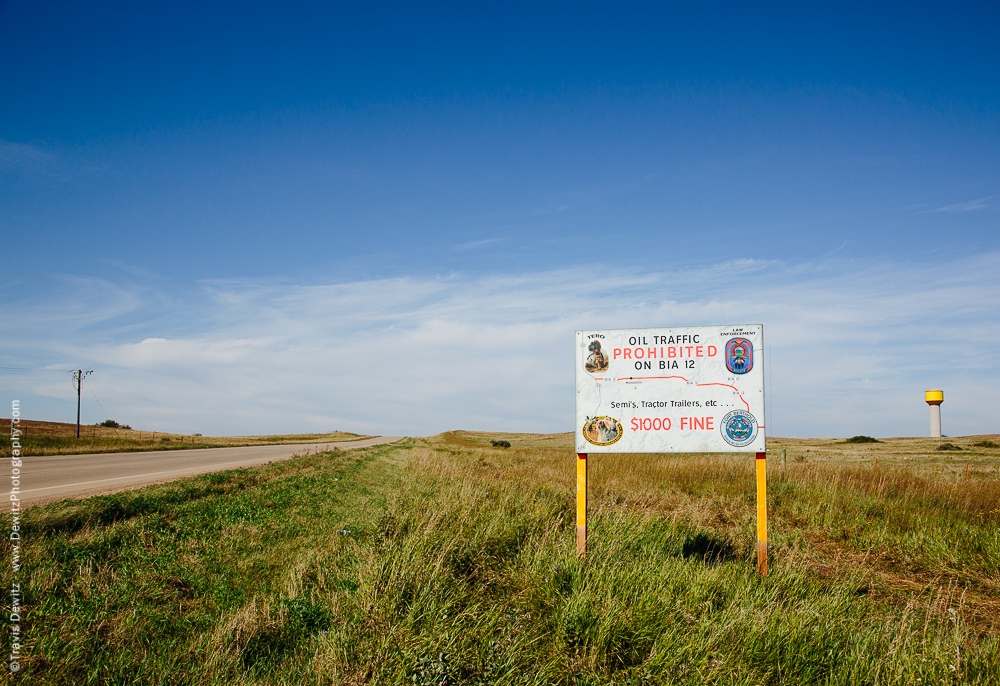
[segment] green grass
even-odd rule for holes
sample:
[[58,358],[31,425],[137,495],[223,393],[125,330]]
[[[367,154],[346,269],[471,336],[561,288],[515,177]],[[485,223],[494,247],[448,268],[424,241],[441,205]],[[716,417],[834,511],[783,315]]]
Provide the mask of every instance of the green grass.
[[[755,575],[753,460],[734,456],[596,456],[591,461],[590,551],[583,563],[575,555],[574,458],[568,436],[454,433],[439,437],[298,458],[257,468],[219,473],[125,493],[31,508],[25,515],[22,579],[27,579],[24,683],[550,684],[1000,684],[1000,503],[997,481],[982,479],[968,486],[916,474],[902,465],[876,470],[849,460],[770,465],[770,575]],[[491,440],[508,440],[512,448],[490,447]]]
[[863,444],[877,443],[881,442],[872,437],[864,435],[857,435],[853,437],[842,442],[849,444]]

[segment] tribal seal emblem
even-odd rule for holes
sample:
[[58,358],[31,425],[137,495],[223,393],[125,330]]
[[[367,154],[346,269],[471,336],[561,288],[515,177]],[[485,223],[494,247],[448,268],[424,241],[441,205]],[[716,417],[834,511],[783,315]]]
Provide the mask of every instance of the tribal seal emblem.
[[590,443],[597,446],[607,446],[616,443],[623,436],[623,428],[620,422],[615,418],[607,416],[597,416],[588,419],[583,425],[582,432],[585,439]]
[[720,426],[721,433],[725,441],[735,447],[744,447],[752,443],[756,437],[757,431],[757,421],[750,412],[742,410],[735,410],[726,414]]
[[745,374],[752,370],[753,364],[753,345],[751,341],[745,338],[733,338],[726,344],[725,353],[725,360],[727,368],[730,372],[737,374]]

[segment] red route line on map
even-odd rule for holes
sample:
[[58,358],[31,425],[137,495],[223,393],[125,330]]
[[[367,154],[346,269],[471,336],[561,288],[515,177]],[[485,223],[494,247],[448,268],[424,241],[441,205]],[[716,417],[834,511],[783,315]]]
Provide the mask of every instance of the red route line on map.
[[705,384],[697,384],[697,386],[710,386],[714,385],[727,387],[731,388],[738,393],[740,398],[744,403],[749,413],[749,405],[745,399],[743,398],[742,394],[739,394],[739,390],[732,386],[727,384],[715,383],[707,383]]
[[689,383],[689,380],[684,377],[674,375],[676,376],[659,376],[637,377],[622,377],[618,380],[625,379],[634,379],[638,380],[647,379],[669,379],[674,378],[681,379]]
[[[622,377],[616,380],[626,379],[635,380],[662,379],[681,379],[689,383],[691,382],[683,376],[656,376],[634,377]],[[738,389],[731,385],[719,383],[706,383],[704,384],[696,384],[697,387],[704,386],[722,386],[732,388],[739,396],[749,412],[749,405]],[[603,378],[597,380],[604,380]]]

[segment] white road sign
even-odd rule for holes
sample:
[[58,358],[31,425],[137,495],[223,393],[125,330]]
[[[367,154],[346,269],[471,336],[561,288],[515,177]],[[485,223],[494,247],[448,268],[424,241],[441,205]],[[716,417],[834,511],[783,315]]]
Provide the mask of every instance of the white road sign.
[[576,452],[581,453],[730,452],[765,452],[763,345],[763,325],[684,327],[576,331]]

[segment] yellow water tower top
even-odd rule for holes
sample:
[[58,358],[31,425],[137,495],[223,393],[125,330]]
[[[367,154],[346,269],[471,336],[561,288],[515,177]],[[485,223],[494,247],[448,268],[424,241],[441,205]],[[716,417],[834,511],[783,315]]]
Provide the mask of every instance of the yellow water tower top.
[[943,402],[943,391],[939,390],[929,390],[925,392],[925,400],[927,404],[932,405],[941,405]]

